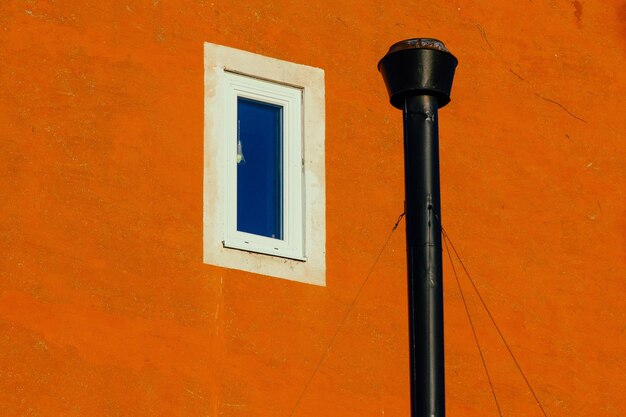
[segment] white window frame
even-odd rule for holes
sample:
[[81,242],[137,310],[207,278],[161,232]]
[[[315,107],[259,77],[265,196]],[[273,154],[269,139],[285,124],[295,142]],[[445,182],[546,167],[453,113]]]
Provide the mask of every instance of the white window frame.
[[[205,42],[204,49],[205,77],[204,178],[203,243],[204,263],[317,285],[326,285],[325,241],[325,163],[324,159],[325,133],[324,72],[320,69],[284,61]],[[240,96],[283,106],[284,131],[283,144],[284,165],[283,170],[284,240],[279,240],[237,231],[236,226],[236,96]]]
[[[254,78],[225,70],[226,85],[224,136],[227,142],[225,156],[226,182],[225,235],[224,246],[299,260],[305,260],[304,245],[303,208],[302,119],[302,90],[297,88]],[[282,142],[283,156],[281,173],[283,185],[282,189],[283,239],[276,239],[244,232],[237,230],[237,129],[237,99],[240,97],[275,105],[282,107]]]

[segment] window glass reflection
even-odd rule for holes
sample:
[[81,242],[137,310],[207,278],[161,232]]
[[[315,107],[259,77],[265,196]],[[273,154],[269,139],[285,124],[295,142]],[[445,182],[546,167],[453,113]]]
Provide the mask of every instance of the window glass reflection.
[[238,96],[237,105],[237,120],[238,124],[237,145],[237,230],[257,235],[279,239],[283,239],[283,210],[282,145],[283,135],[282,128],[283,108],[279,106],[245,98]]

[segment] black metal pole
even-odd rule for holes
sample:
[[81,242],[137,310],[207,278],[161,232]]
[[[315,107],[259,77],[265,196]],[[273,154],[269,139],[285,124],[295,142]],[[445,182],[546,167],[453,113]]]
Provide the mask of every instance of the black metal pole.
[[442,283],[440,210],[437,116],[437,101],[435,97],[426,95],[408,97],[405,101],[404,118],[405,179],[407,254],[409,306],[409,328],[412,405],[412,416],[444,417],[445,413]]
[[378,65],[388,89],[392,105],[403,110],[405,166],[405,197],[408,287],[411,406],[411,417],[445,417],[444,357],[441,219],[439,165],[438,124],[438,109],[448,103],[452,81],[457,62],[441,42],[431,39],[410,39],[393,45]]

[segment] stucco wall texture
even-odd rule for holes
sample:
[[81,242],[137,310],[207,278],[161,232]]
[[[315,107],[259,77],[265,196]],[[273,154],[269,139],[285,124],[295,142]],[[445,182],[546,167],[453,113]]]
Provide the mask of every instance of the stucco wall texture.
[[[0,416],[226,416],[231,417],[408,416],[408,354],[403,222],[380,253],[403,206],[402,114],[390,106],[376,64],[393,42],[415,36],[441,38],[460,61],[450,104],[440,112],[443,218],[445,227],[548,417],[626,416],[625,382],[626,322],[626,203],[625,192],[626,2],[622,0],[358,1],[153,1],[2,0],[0,8]],[[202,264],[203,88],[203,42],[207,41],[324,69],[326,78],[327,287],[318,287]],[[449,261],[444,253],[447,409],[449,416],[499,416]],[[457,261],[457,269],[503,416],[544,416]]]

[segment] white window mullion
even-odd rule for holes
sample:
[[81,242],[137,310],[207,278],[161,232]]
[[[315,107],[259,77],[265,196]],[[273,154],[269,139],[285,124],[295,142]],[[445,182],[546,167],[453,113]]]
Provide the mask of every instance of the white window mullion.
[[223,162],[226,174],[225,179],[225,190],[226,194],[225,203],[225,214],[226,220],[224,242],[232,241],[233,233],[237,226],[236,211],[234,213],[232,208],[237,206],[237,174],[236,165],[232,165],[236,158],[236,140],[238,132],[237,129],[237,96],[235,91],[230,83],[226,82],[225,87],[224,101],[223,101],[225,112],[225,133],[223,137],[218,140],[225,144],[225,159]]

